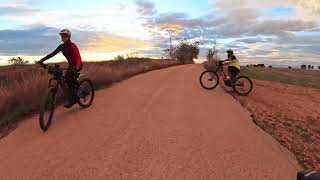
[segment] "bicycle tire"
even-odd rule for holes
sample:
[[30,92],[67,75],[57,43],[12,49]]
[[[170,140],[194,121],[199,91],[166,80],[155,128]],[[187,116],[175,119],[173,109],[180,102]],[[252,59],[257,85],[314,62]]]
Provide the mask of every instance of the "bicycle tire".
[[[253,84],[250,78],[245,76],[241,76],[237,77],[237,78],[233,86],[234,91],[239,95],[242,96],[247,96],[252,92],[253,88]],[[248,90],[244,92],[242,92],[238,89],[236,88],[240,86],[241,85],[237,85],[237,82],[241,79],[243,79],[247,81],[249,85],[250,86]]]
[[[201,75],[199,79],[201,85],[204,89],[208,90],[212,90],[216,88],[218,86],[219,82],[219,78],[218,74],[214,71],[204,71]],[[211,81],[215,80],[215,82],[213,82],[213,86],[207,87],[209,86],[206,86],[204,82],[203,82],[206,74],[207,75],[209,73],[212,78],[211,78],[207,80]],[[217,79],[214,79],[215,78]]]
[[[91,106],[93,102],[95,94],[95,90],[92,82],[90,79],[81,79],[79,82],[79,90],[77,91],[82,91],[81,86],[85,83],[87,83],[88,84],[90,89],[88,90],[91,92],[91,96],[88,102],[89,103],[84,103],[80,100],[83,99],[83,97],[81,97],[82,94],[80,93],[89,93],[87,92],[80,92],[78,103],[79,106],[83,108],[87,108]],[[86,96],[84,98],[86,98],[87,94]]]
[[[52,120],[55,108],[56,99],[56,95],[57,91],[55,87],[50,87],[52,88],[49,88],[46,94],[47,94],[45,98],[43,100],[41,108],[40,113],[39,119],[40,127],[44,132],[48,130],[51,125]],[[46,117],[46,113],[48,110],[48,117]]]

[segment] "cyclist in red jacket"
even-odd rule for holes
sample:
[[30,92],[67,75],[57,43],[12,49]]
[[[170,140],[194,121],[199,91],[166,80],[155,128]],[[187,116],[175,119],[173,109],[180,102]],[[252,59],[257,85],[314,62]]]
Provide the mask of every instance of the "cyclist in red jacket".
[[77,83],[78,74],[82,69],[82,61],[79,50],[76,44],[71,41],[71,31],[67,29],[64,29],[59,33],[63,42],[63,44],[59,45],[56,50],[51,53],[45,57],[41,59],[38,63],[42,64],[45,61],[53,57],[60,52],[65,56],[69,64],[69,66],[66,72],[65,76],[68,87],[68,100],[65,104],[65,107],[68,108],[72,107],[73,105],[77,103],[77,97],[75,87]]

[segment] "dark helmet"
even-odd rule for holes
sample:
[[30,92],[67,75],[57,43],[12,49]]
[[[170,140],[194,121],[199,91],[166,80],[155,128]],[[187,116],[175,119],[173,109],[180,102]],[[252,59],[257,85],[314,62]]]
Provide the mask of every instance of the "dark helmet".
[[226,51],[229,55],[229,53],[233,54],[234,53],[232,49],[229,49]]

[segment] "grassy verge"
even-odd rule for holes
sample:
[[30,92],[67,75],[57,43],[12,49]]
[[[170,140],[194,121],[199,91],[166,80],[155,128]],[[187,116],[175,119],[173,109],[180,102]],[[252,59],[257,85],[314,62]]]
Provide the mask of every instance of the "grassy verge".
[[[272,70],[257,68],[250,68],[244,67],[246,68],[242,68],[241,73],[243,75],[248,76],[251,78],[255,79],[271,81],[283,83],[288,84],[303,86],[308,87],[316,88],[320,89],[320,79],[317,77],[311,78],[312,75],[306,75],[307,70],[291,70],[293,71],[281,69]],[[318,72],[314,71],[311,73],[315,74]],[[320,75],[320,71],[319,74],[317,75]]]
[[[12,66],[0,67],[0,131],[5,127],[10,126],[20,120],[21,120],[25,115],[39,111],[41,100],[47,87],[49,76],[46,71],[35,65],[25,65],[23,66]],[[147,59],[134,59],[118,61],[95,62],[91,63],[86,63],[82,72],[93,81],[95,88],[100,89],[106,87],[116,82],[126,79],[135,75],[158,69],[165,68],[180,64],[176,61],[172,60],[157,60]],[[67,66],[66,64],[62,64],[62,66]]]

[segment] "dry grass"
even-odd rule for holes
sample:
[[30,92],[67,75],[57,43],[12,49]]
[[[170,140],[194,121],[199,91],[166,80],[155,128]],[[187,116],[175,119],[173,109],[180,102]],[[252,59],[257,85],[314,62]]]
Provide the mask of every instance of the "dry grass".
[[[24,115],[38,111],[41,100],[47,87],[49,76],[46,71],[35,65],[22,65],[18,66],[13,66],[0,67],[0,127],[6,126],[13,123]],[[96,88],[100,88],[108,86],[115,82],[117,82],[138,74],[154,70],[168,67],[178,65],[178,62],[171,60],[161,60],[139,59],[129,59],[131,60],[98,62],[84,64],[84,68],[82,72],[93,81]],[[66,67],[66,64],[62,65]]]

